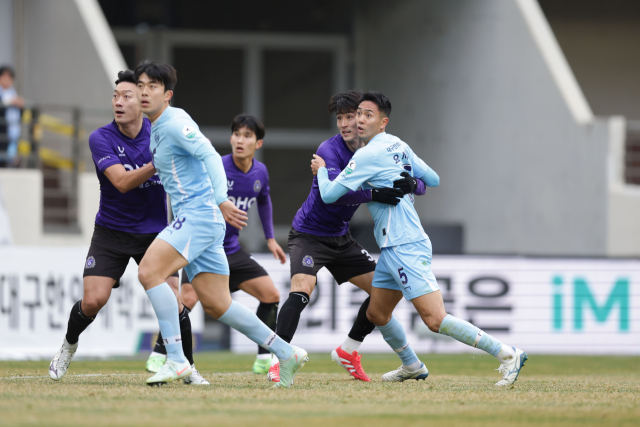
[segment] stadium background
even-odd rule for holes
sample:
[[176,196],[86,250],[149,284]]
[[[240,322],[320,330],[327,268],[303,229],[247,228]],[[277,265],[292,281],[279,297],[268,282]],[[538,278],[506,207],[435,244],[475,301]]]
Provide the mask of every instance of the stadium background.
[[[240,111],[261,116],[268,130],[264,147],[257,156],[269,166],[277,238],[283,247],[294,214],[306,196],[310,185],[309,160],[320,142],[335,134],[334,121],[325,111],[329,95],[352,87],[385,92],[394,106],[389,132],[402,137],[441,176],[442,184],[415,204],[434,245],[434,270],[448,294],[448,308],[506,340],[525,334],[517,344],[547,353],[640,354],[638,318],[640,234],[640,78],[640,5],[633,1],[522,0],[506,1],[334,1],[224,2],[190,1],[0,0],[0,64],[12,64],[16,71],[16,87],[29,103],[23,115],[20,168],[0,169],[0,189],[14,245],[0,247],[0,333],[6,343],[0,357],[50,357],[59,346],[60,324],[77,298],[77,282],[93,227],[99,192],[86,141],[91,131],[112,120],[109,102],[116,72],[147,58],[172,63],[178,70],[175,106],[187,109],[221,153],[228,154],[228,122]],[[88,334],[86,352],[128,354],[146,348],[155,322],[144,317],[144,299],[133,300],[133,293],[142,291],[130,267],[131,295],[119,290]],[[362,295],[323,276],[315,304],[303,313],[302,328],[296,339],[319,337],[315,351],[331,350],[344,335]],[[200,315],[193,317],[201,348],[254,351],[224,327]],[[465,347],[440,341],[419,327],[405,304],[399,312],[420,351],[461,352]],[[371,215],[362,207],[352,222],[355,236],[374,253]],[[255,253],[265,251],[257,213],[252,211],[250,227],[240,234],[244,246]],[[286,297],[289,277],[267,257],[260,257]],[[387,351],[375,334],[363,350]],[[132,334],[126,340],[114,332],[125,329]]]

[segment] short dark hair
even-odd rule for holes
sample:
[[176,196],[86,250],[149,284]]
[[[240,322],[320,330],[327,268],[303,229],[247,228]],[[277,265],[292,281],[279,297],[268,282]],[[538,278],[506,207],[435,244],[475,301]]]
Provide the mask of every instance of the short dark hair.
[[265,135],[265,127],[256,117],[243,113],[236,116],[233,120],[231,124],[231,131],[232,133],[241,128],[246,127],[252,131],[256,136],[256,140],[262,140]]
[[373,91],[369,91],[362,96],[360,102],[369,101],[373,102],[378,107],[379,111],[385,115],[386,117],[390,117],[390,115],[392,108],[391,104],[388,98],[382,93]]
[[15,74],[13,68],[5,65],[6,66],[0,66],[0,76],[4,74],[6,72],[8,72],[11,77],[11,78],[15,78]]
[[333,95],[330,99],[328,106],[329,113],[342,114],[353,112],[356,112],[359,104],[363,95],[361,91],[352,89],[347,92]]
[[153,62],[146,60],[138,65],[135,70],[135,78],[137,83],[140,76],[144,73],[150,78],[162,84],[165,88],[165,92],[169,90],[174,90],[177,83],[177,72],[171,65]]
[[123,70],[125,71],[120,71],[118,74],[118,78],[115,82],[116,87],[119,83],[126,82],[136,84],[137,84],[137,80],[135,75],[133,71],[131,70]]

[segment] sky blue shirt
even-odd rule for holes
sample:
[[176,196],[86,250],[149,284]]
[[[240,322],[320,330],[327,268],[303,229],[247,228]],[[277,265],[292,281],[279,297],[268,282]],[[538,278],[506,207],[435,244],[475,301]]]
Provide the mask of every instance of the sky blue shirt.
[[[347,166],[333,182],[329,180],[327,168],[319,168],[318,179],[321,196],[325,203],[332,203],[347,192],[359,189],[392,188],[394,181],[402,178],[400,174],[405,171],[424,182],[428,186],[433,187],[439,185],[439,176],[424,161],[417,157],[409,145],[393,135],[382,133],[375,136],[367,145],[356,152]],[[367,204],[375,223],[374,232],[376,240],[380,248],[389,247],[420,241],[428,238],[422,227],[420,220],[414,206],[414,198],[412,194],[406,194],[396,206],[371,201]]]
[[224,219],[217,205],[227,200],[227,182],[225,172],[220,155],[216,152],[209,141],[200,131],[197,125],[193,120],[183,109],[168,107],[152,125],[150,143],[150,149],[155,167],[166,192],[170,196],[172,209],[174,217],[178,216],[183,210],[200,210],[205,215],[211,212],[213,221],[224,224]]

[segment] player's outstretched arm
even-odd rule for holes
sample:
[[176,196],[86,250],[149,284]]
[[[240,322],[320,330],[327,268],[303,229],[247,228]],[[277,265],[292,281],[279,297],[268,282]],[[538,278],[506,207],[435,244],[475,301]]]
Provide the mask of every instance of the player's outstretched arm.
[[149,163],[138,169],[127,171],[122,164],[114,164],[103,171],[105,175],[118,191],[125,193],[142,185],[156,173],[156,170],[153,164]]
[[404,193],[402,194],[407,194],[411,193],[418,196],[423,196],[426,192],[426,184],[421,180],[417,178],[412,176],[407,172],[402,172],[401,175],[404,178],[394,181],[394,188],[400,189]]
[[319,189],[322,199],[326,203],[333,203],[350,190],[343,185],[329,179],[328,172],[326,168],[326,164],[320,156],[313,154],[312,169],[316,171],[318,179]]

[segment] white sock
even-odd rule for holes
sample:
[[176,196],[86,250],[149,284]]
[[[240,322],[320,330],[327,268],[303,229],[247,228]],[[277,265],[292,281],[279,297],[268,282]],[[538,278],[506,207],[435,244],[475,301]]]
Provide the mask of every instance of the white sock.
[[501,348],[501,349],[496,356],[501,363],[506,362],[504,361],[509,361],[515,357],[515,353],[514,348],[503,344]]
[[410,372],[414,372],[420,369],[422,365],[422,362],[419,360],[415,362],[410,364],[411,365],[403,365],[403,367],[406,371]]
[[358,352],[362,342],[357,341],[347,337],[344,342],[340,345],[341,349],[351,355],[354,351]]
[[257,358],[258,360],[262,360],[271,359],[272,357],[271,353],[266,353],[268,354],[257,354]]

